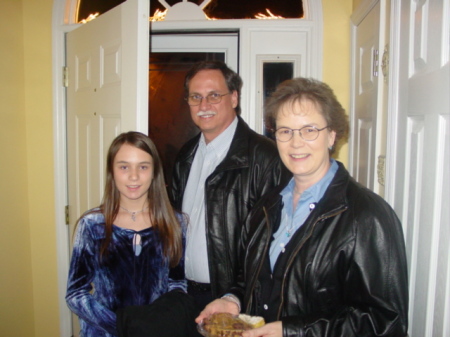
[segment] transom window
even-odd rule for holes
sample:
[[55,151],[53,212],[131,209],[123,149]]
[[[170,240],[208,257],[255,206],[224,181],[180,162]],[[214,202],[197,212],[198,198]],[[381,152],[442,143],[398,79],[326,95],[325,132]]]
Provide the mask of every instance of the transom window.
[[[247,19],[292,18],[302,18],[304,13],[303,10],[302,0],[279,0],[275,1],[271,0],[212,0],[204,9],[205,14],[211,19]],[[101,14],[124,2],[126,0],[79,0],[77,20],[79,22],[88,18],[90,15]],[[163,12],[167,9],[157,0],[150,0],[150,16],[154,15],[156,11]],[[166,0],[166,3],[170,6],[185,0]],[[205,1],[203,0],[191,0],[190,2],[200,5]]]

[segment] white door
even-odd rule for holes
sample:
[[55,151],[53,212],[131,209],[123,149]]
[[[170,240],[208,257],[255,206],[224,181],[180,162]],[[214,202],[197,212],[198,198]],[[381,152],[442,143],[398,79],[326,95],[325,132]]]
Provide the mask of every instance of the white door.
[[148,126],[148,37],[149,26],[148,21],[149,3],[145,0],[129,0],[121,5],[67,34],[67,65],[69,69],[69,84],[67,90],[67,115],[69,190],[69,199],[71,211],[71,224],[82,213],[88,209],[99,204],[103,190],[105,154],[112,140],[118,133],[129,130],[136,130],[146,133]]
[[376,159],[380,151],[378,142],[382,139],[379,137],[380,127],[377,122],[381,119],[381,112],[378,106],[379,85],[380,77],[378,63],[380,51],[380,3],[378,2],[367,12],[356,13],[352,18],[352,91],[351,95],[352,99],[350,116],[351,130],[349,144],[350,154],[349,169],[353,177],[360,183],[379,194],[379,186],[376,182]]
[[450,4],[448,0],[404,0],[400,2],[392,1],[392,40],[393,56],[390,62],[391,81],[390,88],[390,96],[392,103],[390,111],[387,164],[387,173],[393,173],[389,177],[386,192],[388,199],[393,205],[403,224],[405,230],[410,283],[410,337],[450,337],[450,192],[450,105],[449,101],[450,89],[449,47],[450,23]]
[[[148,125],[148,92],[149,0],[129,0],[121,5],[67,34],[67,66],[69,70],[67,94],[68,194],[70,214],[70,237],[73,233],[73,226],[80,215],[87,210],[100,204],[103,195],[106,152],[113,138],[122,131],[135,130],[147,133]],[[78,336],[78,328],[74,327],[74,335]]]

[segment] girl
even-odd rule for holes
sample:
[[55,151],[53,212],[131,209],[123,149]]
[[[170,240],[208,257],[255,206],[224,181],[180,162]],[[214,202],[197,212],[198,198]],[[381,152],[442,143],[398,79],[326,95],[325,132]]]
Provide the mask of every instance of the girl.
[[173,211],[168,198],[160,159],[154,144],[146,135],[136,132],[128,132],[119,135],[112,143],[108,151],[106,185],[101,205],[85,213],[78,221],[70,267],[66,300],[69,307],[80,319],[81,337],[108,337],[117,335],[115,310],[132,305],[148,305],[163,294],[175,289],[186,291],[186,283],[183,270],[183,250],[185,226],[185,220]]

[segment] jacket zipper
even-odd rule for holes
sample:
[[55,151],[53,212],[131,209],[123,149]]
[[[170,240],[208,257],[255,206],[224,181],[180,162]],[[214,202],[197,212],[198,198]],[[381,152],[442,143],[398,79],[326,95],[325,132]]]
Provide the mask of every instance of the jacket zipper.
[[317,223],[321,221],[337,215],[345,211],[347,209],[345,206],[345,208],[338,211],[332,214],[329,214],[326,216],[321,217],[316,220],[307,236],[303,241],[301,245],[294,251],[289,260],[286,267],[285,272],[283,276],[283,280],[281,290],[281,299],[277,315],[277,320],[279,320],[281,315],[282,308],[284,303],[284,294],[285,282],[288,271],[290,268],[297,254],[303,246],[307,240],[311,237],[315,227]]
[[[267,237],[264,250],[262,255],[263,257],[260,261],[260,263],[255,273],[254,274],[254,279],[252,283],[253,284],[250,292],[247,292],[252,295],[255,287],[256,280],[256,276],[259,275],[261,269],[264,262],[264,258],[266,256],[267,250],[269,246],[270,240],[271,235],[267,235]],[[271,229],[269,222],[269,219],[266,208],[264,205],[263,209],[265,216],[266,222],[266,226],[269,233]],[[246,307],[246,312],[248,312],[251,305],[252,300],[249,299],[249,300]],[[247,258],[244,260],[247,261]]]

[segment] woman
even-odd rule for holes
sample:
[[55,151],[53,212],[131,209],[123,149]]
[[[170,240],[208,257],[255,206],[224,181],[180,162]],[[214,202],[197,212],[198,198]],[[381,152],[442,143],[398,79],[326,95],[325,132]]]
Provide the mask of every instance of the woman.
[[78,221],[70,268],[66,300],[69,307],[80,319],[81,336],[86,337],[117,336],[116,321],[116,310],[133,305],[148,305],[167,292],[177,289],[185,292],[187,287],[182,266],[183,245],[185,224],[183,219],[173,211],[168,200],[162,169],[161,161],[154,144],[146,135],[136,132],[121,133],[112,143],[107,154],[107,172],[105,190],[102,204],[84,214]]
[[379,196],[358,184],[349,174],[342,164],[330,158],[336,144],[348,134],[348,123],[344,110],[327,84],[311,79],[297,78],[283,83],[271,96],[266,106],[267,119],[273,126],[279,154],[284,164],[294,175],[289,183],[264,196],[252,210],[243,230],[243,258],[239,281],[225,297],[209,304],[197,319],[197,323],[214,312],[223,311],[237,313],[240,305],[249,314],[264,316],[267,325],[245,332],[242,337],[270,336],[274,337],[303,336],[332,337],[391,336],[407,336],[408,288],[404,242],[401,224],[390,206]]

